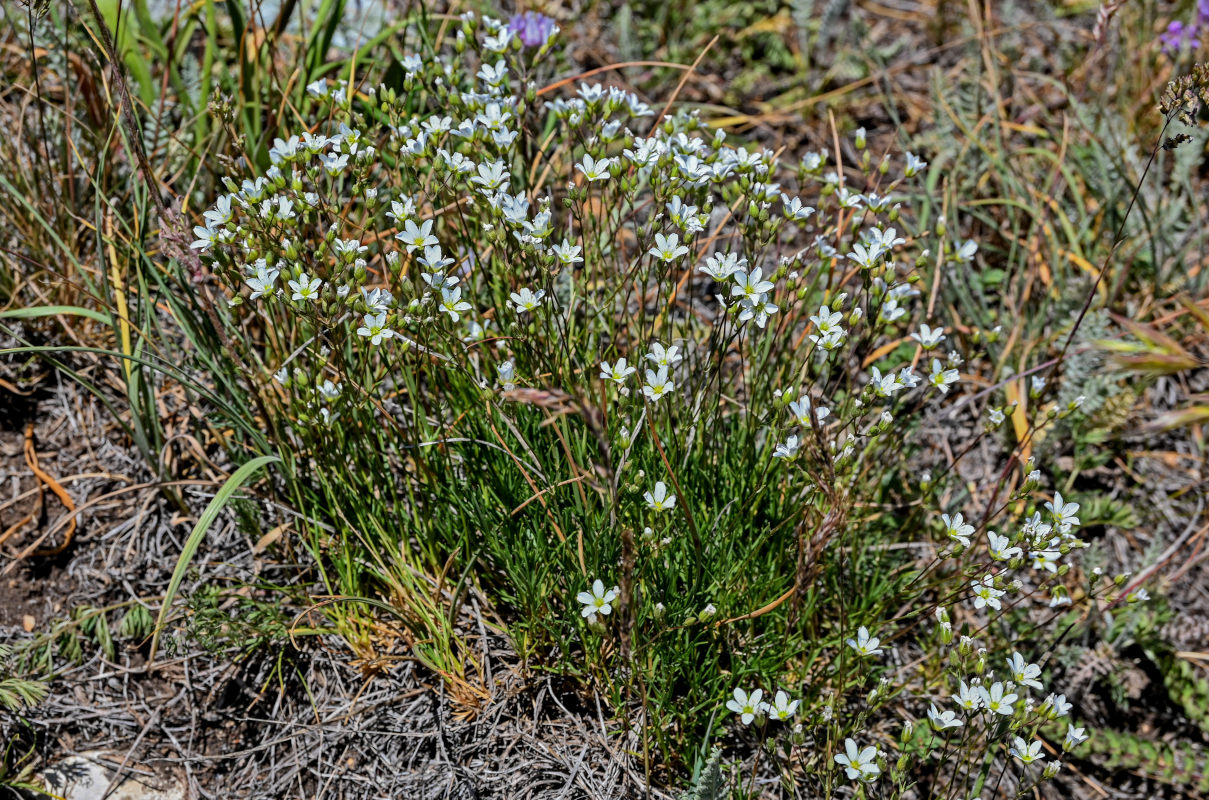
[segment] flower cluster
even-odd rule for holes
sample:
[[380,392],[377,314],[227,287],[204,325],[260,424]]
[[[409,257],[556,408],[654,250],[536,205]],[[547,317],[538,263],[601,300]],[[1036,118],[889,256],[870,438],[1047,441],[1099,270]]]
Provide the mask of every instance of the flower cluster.
[[1187,24],[1174,19],[1159,36],[1163,52],[1172,55],[1189,50],[1198,50],[1201,46],[1201,35],[1209,26],[1209,0],[1198,0],[1196,5],[1195,18]]

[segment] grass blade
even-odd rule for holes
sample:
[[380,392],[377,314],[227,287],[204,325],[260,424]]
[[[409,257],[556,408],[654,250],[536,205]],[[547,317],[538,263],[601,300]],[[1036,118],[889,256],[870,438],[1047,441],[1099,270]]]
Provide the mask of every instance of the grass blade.
[[159,614],[156,622],[148,662],[153,661],[157,650],[158,640],[171,605],[183,579],[185,572],[200,546],[202,540],[219,513],[235,493],[252,474],[269,463],[280,461],[276,455],[263,455],[252,460],[239,467],[227,480],[207,506],[189,536],[175,568]]

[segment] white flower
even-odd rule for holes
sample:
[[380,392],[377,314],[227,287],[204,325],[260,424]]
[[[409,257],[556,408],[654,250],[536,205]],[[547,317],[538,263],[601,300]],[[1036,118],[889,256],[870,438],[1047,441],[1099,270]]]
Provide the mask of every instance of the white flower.
[[939,711],[934,704],[930,704],[928,715],[932,725],[937,730],[941,730],[952,728],[961,727],[963,723],[952,710]]
[[1000,535],[993,531],[988,531],[988,549],[992,558],[997,561],[1008,561],[1013,558],[1022,554],[1021,547],[1010,546],[1010,541],[1007,536]]
[[600,378],[610,380],[622,385],[630,375],[637,371],[637,367],[628,366],[626,360],[623,356],[611,367],[608,361],[601,362]]
[[1062,717],[1068,715],[1073,705],[1067,701],[1064,694],[1050,694],[1043,703],[1043,708],[1048,707],[1053,718]]
[[959,693],[955,698],[958,705],[962,708],[968,711],[975,711],[982,707],[982,697],[978,690],[980,687],[971,688],[963,680],[960,685]]
[[372,345],[376,346],[380,344],[383,339],[389,339],[394,335],[394,331],[386,327],[386,313],[365,314],[363,318],[363,326],[356,330],[359,336],[370,338]]
[[580,614],[586,618],[593,618],[598,614],[606,616],[612,612],[612,603],[619,593],[619,589],[615,587],[606,591],[603,582],[597,578],[592,585],[591,592],[585,591],[579,593],[576,598],[584,606]]
[[565,240],[559,245],[551,247],[549,252],[562,264],[568,266],[583,262],[581,245],[572,245],[569,241]]
[[959,247],[955,254],[956,259],[964,264],[972,261],[978,249],[977,243],[972,240],[965,240]]
[[922,160],[910,152],[905,152],[905,164],[904,173],[906,177],[913,177],[927,167],[928,162]]
[[816,315],[812,315],[810,319],[820,334],[829,334],[837,330],[841,330],[840,325],[842,318],[842,313],[839,311],[832,312],[828,305],[822,305]]
[[318,387],[321,396],[327,401],[332,401],[339,397],[340,393],[340,388],[329,379],[325,379],[323,383]]
[[253,290],[248,299],[256,299],[265,295],[271,295],[279,274],[278,269],[268,268],[262,262],[258,267],[254,276],[247,278],[245,282]]
[[655,484],[653,494],[650,490],[644,493],[644,498],[647,504],[648,508],[657,513],[674,508],[676,500],[676,494],[668,494],[666,485],[660,481]]
[[883,653],[879,646],[881,640],[875,636],[871,636],[869,630],[864,626],[860,626],[858,630],[856,639],[849,638],[845,641],[855,652],[862,656],[875,655]]
[[1072,527],[1080,524],[1080,519],[1076,516],[1080,508],[1079,503],[1064,502],[1062,495],[1055,491],[1053,503],[1047,502],[1044,507],[1051,512],[1051,517],[1055,526],[1062,530],[1068,530]]
[[608,171],[613,163],[613,159],[609,158],[603,158],[599,160],[595,160],[590,154],[585,154],[582,161],[575,166],[583,173],[587,181],[607,180],[610,177]]
[[698,270],[717,281],[725,281],[738,270],[747,268],[747,259],[740,259],[737,253],[715,253],[706,258],[706,265]]
[[942,514],[941,518],[945,528],[945,533],[949,538],[965,547],[970,546],[970,535],[974,533],[975,529],[973,525],[965,523],[962,513],[956,513],[951,517],[947,514]]
[[880,769],[874,761],[876,757],[876,747],[868,746],[859,751],[856,742],[849,737],[845,741],[845,753],[834,755],[835,762],[845,767],[847,777],[851,780],[858,780],[864,782],[869,782],[876,779],[880,774]]
[[646,382],[643,388],[644,395],[655,402],[675,389],[674,384],[668,375],[668,370],[667,366],[660,366],[658,372],[648,369],[646,371]]
[[758,328],[764,329],[770,316],[778,311],[778,306],[768,301],[768,294],[762,294],[757,300],[753,301],[746,297],[741,299],[741,310],[738,318],[741,323],[754,319]]
[[1009,752],[1024,764],[1045,761],[1041,754],[1043,743],[1039,740],[1028,743],[1020,737],[1013,737],[1013,744]]
[[1003,682],[994,682],[989,691],[984,687],[977,687],[982,700],[982,706],[991,711],[1006,716],[1011,716],[1014,712],[1014,704],[1018,697],[1015,693],[1007,692]]
[[517,313],[530,312],[534,311],[540,307],[542,300],[545,295],[545,290],[539,290],[535,293],[527,288],[523,288],[518,292],[510,293],[511,302]]
[[926,350],[931,350],[946,338],[942,328],[932,328],[925,323],[921,323],[919,331],[911,334],[910,337],[918,342]]
[[461,288],[456,286],[451,288],[441,288],[442,299],[440,305],[440,312],[448,314],[452,322],[459,321],[461,312],[471,310],[472,306],[468,302],[461,300]]
[[194,226],[193,231],[197,239],[190,244],[191,249],[207,250],[216,242],[217,232],[213,229],[209,227]]
[[1126,602],[1131,604],[1139,602],[1144,602],[1150,600],[1149,592],[1143,587],[1140,587],[1128,593],[1125,598]]
[[883,252],[881,248],[876,246],[868,247],[861,244],[853,244],[853,252],[849,253],[846,257],[856,263],[863,269],[872,269],[876,264],[880,258]]
[[801,199],[797,197],[790,198],[785,193],[781,193],[781,198],[783,205],[783,213],[788,218],[797,221],[803,221],[809,218],[815,212],[814,208],[803,205]]
[[795,435],[790,435],[784,443],[776,445],[773,457],[792,460],[796,457],[801,446],[799,437]]
[[404,244],[409,254],[416,250],[439,245],[439,241],[436,236],[431,233],[433,226],[433,220],[426,220],[418,227],[414,221],[409,219],[405,221],[404,231],[396,233],[395,238]]
[[736,285],[732,287],[731,296],[739,295],[754,302],[763,294],[772,290],[775,286],[772,282],[762,279],[762,272],[760,268],[756,268],[749,273],[739,270],[733,273],[732,277]]
[[207,227],[214,229],[219,228],[231,221],[232,217],[232,198],[230,194],[220,196],[217,200],[213,209],[205,211],[203,215],[207,222]]
[[1068,724],[1068,728],[1063,743],[1063,750],[1068,751],[1076,747],[1084,742],[1089,738],[1083,727],[1077,727],[1072,724]]
[[999,599],[1007,592],[994,588],[992,575],[986,575],[982,581],[972,580],[970,585],[975,595],[974,605],[977,610],[987,606],[998,611],[1003,605]]
[[1020,685],[1032,687],[1039,691],[1043,690],[1043,686],[1037,679],[1041,673],[1041,669],[1039,665],[1027,663],[1019,652],[1014,652],[1012,656],[1007,660],[1008,668],[1014,682]]
[[1058,560],[1061,556],[1060,550],[1038,550],[1032,552],[1033,560],[1032,568],[1047,571],[1051,573],[1056,573],[1058,568]]
[[[812,403],[810,395],[804,394],[798,400],[789,402],[789,409],[797,423],[802,426],[808,428],[812,427],[812,421],[811,417]],[[830,409],[822,406],[815,406],[813,409],[815,417],[820,423],[830,415]]]
[[947,394],[949,390],[949,385],[955,383],[959,380],[959,372],[955,369],[945,369],[939,359],[932,359],[932,369],[928,378],[929,382],[943,394]]
[[739,715],[743,724],[747,725],[764,712],[764,705],[761,701],[763,693],[761,689],[756,689],[749,694],[742,689],[736,688],[733,692],[733,699],[728,701],[726,705],[728,709]]
[[775,695],[773,703],[766,706],[768,712],[770,717],[780,721],[787,721],[793,717],[800,703],[799,700],[790,701],[787,694],[784,691],[778,690]]
[[666,347],[658,342],[652,342],[650,346],[650,351],[644,357],[653,363],[657,367],[672,367],[679,363],[683,357],[678,346],[672,345]]
[[516,388],[515,379],[515,363],[509,359],[496,366],[499,384],[504,391],[511,391]]
[[292,280],[288,281],[289,287],[293,290],[292,299],[296,301],[302,300],[309,301],[316,299],[323,282],[319,277],[309,278],[307,274],[303,271],[297,280]]
[[689,252],[689,247],[680,244],[678,234],[674,233],[667,236],[657,233],[655,237],[655,244],[649,252],[650,255],[659,259],[664,262],[670,262]]

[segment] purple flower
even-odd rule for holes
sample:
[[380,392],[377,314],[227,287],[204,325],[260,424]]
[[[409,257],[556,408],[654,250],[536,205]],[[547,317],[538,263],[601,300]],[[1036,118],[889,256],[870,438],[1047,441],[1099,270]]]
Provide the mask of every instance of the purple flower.
[[526,47],[538,47],[545,44],[550,37],[558,30],[553,19],[539,12],[527,11],[513,16],[509,22],[508,29],[511,34],[518,36]]
[[[1178,21],[1172,21],[1167,28],[1159,37],[1164,52],[1170,54],[1183,49],[1196,49],[1200,47],[1200,42],[1198,38],[1199,32],[1197,23],[1186,25]],[[1200,12],[1200,4],[1198,4],[1198,16]]]
[[1202,26],[1209,25],[1209,0],[1198,0],[1196,8],[1197,8],[1197,25]]

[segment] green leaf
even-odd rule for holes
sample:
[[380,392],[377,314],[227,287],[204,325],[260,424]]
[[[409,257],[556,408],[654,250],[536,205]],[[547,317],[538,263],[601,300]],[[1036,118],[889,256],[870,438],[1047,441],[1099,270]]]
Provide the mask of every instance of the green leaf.
[[280,458],[274,455],[263,455],[244,464],[230,476],[207,506],[189,536],[175,568],[159,614],[157,618],[148,660],[149,663],[154,660],[160,635],[172,602],[184,578],[184,574],[200,546],[202,540],[218,515],[235,493],[251,475],[265,465],[275,462],[280,462]]
[[0,319],[26,319],[64,315],[82,316],[106,325],[112,325],[112,320],[107,314],[94,310],[77,306],[57,305],[11,309],[0,313]]

